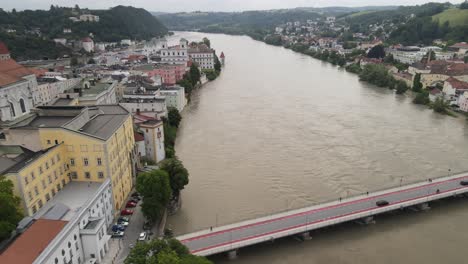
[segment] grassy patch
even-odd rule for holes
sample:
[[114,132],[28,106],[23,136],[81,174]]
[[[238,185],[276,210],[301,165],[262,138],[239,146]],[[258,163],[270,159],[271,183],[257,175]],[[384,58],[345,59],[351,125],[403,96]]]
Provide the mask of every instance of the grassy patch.
[[456,8],[450,8],[452,9],[448,9],[443,12],[433,16],[432,19],[435,21],[439,21],[440,26],[441,25],[447,21],[449,21],[449,25],[452,26],[457,26],[468,25],[468,9],[464,9],[464,10]]

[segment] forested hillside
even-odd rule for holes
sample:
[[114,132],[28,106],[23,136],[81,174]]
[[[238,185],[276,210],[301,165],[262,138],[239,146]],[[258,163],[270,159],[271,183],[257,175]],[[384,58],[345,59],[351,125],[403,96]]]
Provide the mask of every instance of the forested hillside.
[[[55,38],[78,39],[92,34],[95,42],[103,41],[110,42],[119,41],[123,39],[141,40],[164,35],[168,32],[166,27],[156,18],[150,13],[143,9],[139,8],[120,6],[115,7],[108,10],[97,10],[81,9],[77,6],[74,8],[68,8],[52,6],[49,10],[27,10],[19,12],[13,10],[10,13],[0,9],[0,40],[4,40],[10,48],[15,57],[23,56],[27,58],[38,58],[42,56],[53,57],[63,51],[63,48],[54,49],[55,44],[51,40]],[[99,16],[99,22],[73,22],[69,17],[78,17],[82,14],[90,14]],[[66,28],[71,29],[71,33],[63,33]]]

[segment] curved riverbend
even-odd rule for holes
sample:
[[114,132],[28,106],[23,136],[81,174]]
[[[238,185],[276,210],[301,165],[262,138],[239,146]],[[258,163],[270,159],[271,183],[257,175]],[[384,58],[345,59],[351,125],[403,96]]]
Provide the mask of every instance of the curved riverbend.
[[[193,94],[191,104],[186,107],[176,143],[177,154],[190,172],[190,183],[182,193],[183,203],[181,210],[169,219],[169,225],[179,234],[265,215],[281,211],[397,185],[402,181],[409,182],[448,174],[449,169],[453,172],[468,170],[468,122],[461,118],[453,118],[437,114],[422,106],[414,105],[408,97],[396,95],[392,91],[360,82],[356,76],[331,65],[280,47],[271,46],[246,37],[196,33],[179,33],[171,38],[177,39],[183,36],[191,41],[207,36],[218,53],[222,51],[226,54],[226,65],[220,77]],[[447,263],[464,262],[464,242],[468,241],[468,234],[463,231],[468,213],[468,201],[438,204],[431,212],[387,217],[377,220],[377,225],[367,227],[344,225],[319,235],[311,241],[302,244],[288,238],[271,245],[261,245],[242,250],[240,258],[233,263],[304,263],[304,258],[310,263]],[[223,257],[215,257],[216,264],[227,260]]]

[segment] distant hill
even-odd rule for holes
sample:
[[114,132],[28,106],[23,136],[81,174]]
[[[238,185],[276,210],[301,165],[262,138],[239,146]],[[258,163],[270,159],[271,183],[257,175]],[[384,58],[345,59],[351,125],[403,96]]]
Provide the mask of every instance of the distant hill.
[[432,16],[433,21],[438,21],[440,25],[441,25],[448,21],[450,26],[467,26],[468,24],[468,9],[451,8],[446,10],[441,13]]
[[[125,39],[141,40],[164,35],[168,33],[167,29],[159,20],[144,9],[124,6],[119,6],[106,10],[95,10],[71,8],[57,7],[51,6],[51,10],[27,10],[19,12],[6,12],[0,8],[0,40],[4,40],[11,50],[15,57],[27,59],[37,59],[43,57],[54,57],[59,54],[49,51],[54,44],[50,41],[55,38],[79,39],[92,34],[95,41],[103,41],[110,42],[119,41]],[[82,14],[90,14],[99,16],[99,22],[73,22],[69,17],[78,17]],[[62,31],[66,28],[71,29],[72,33],[66,34]],[[61,47],[61,53],[65,52]]]

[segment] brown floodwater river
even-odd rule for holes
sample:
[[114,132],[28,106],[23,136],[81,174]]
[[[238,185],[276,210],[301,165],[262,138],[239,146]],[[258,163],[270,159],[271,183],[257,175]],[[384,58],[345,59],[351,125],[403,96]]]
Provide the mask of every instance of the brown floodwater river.
[[[423,106],[414,105],[408,96],[395,95],[393,91],[360,82],[357,76],[329,64],[283,48],[270,46],[247,37],[183,32],[171,37],[172,42],[184,36],[191,42],[207,36],[219,55],[222,50],[226,55],[226,64],[220,77],[194,92],[191,103],[185,108],[176,144],[177,155],[190,172],[190,183],[182,193],[183,204],[180,211],[168,219],[168,224],[179,234],[253,218],[379,189],[450,173],[468,170],[468,122],[463,118],[455,118],[437,114]],[[281,239],[272,244],[263,244],[240,250],[238,259],[229,263],[241,264],[254,263],[423,263],[428,264],[451,263],[467,263],[465,252],[468,236],[466,225],[468,217],[468,199],[435,202],[431,211],[414,213],[398,213],[377,217],[375,225],[363,226],[349,223],[313,233],[313,240],[300,243],[292,238]],[[228,263],[227,257],[220,255],[211,258],[217,263]]]

